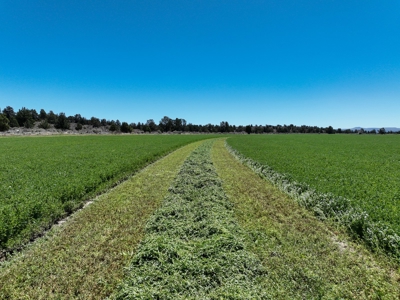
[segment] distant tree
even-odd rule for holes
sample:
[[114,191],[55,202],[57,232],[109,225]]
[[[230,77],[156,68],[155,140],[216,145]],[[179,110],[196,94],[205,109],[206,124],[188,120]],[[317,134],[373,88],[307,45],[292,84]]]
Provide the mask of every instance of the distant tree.
[[75,114],[73,118],[73,122],[76,123],[82,123],[82,116],[79,114]]
[[174,127],[173,130],[179,131],[183,131],[183,128],[182,119],[178,118],[176,118],[173,122]]
[[252,126],[251,125],[247,125],[245,128],[246,133],[250,134],[252,130]]
[[[254,128],[254,132],[258,134],[259,134],[263,133],[264,129],[263,130],[263,126],[260,125],[260,126],[255,125]],[[285,133],[289,130],[285,127],[287,126],[283,127],[282,126],[282,130],[281,132]]]
[[51,109],[47,115],[47,119],[48,123],[53,124],[55,124],[57,121],[57,116]]
[[68,116],[67,118],[70,123],[74,123],[75,119],[75,116]]
[[342,133],[342,129],[340,128],[338,128],[337,131],[337,133]]
[[147,120],[146,124],[148,127],[150,132],[156,131],[157,130],[157,126],[153,119],[148,119],[150,120]]
[[32,116],[32,111],[24,107],[22,107],[16,114],[16,118],[19,125],[22,125],[27,128],[32,128],[34,124],[34,120]]
[[10,127],[9,125],[9,121],[5,114],[0,114],[0,131],[7,131]]
[[122,122],[120,130],[122,131],[120,132],[128,133],[132,132],[132,128],[129,126],[127,122]]
[[[160,120],[159,125],[159,129],[164,132],[167,132],[175,130],[176,126],[176,124],[174,124],[176,120],[175,121],[166,116],[165,116]],[[179,124],[179,121],[178,122]]]
[[14,118],[16,114],[15,115],[14,109],[10,106],[6,106],[8,107],[4,108],[2,112],[3,112],[3,114],[8,118],[9,122],[13,116]]
[[378,133],[381,134],[386,134],[386,129],[383,127],[379,129]]
[[227,121],[224,121],[220,122],[220,132],[229,132],[229,123]]
[[109,129],[111,132],[115,132],[117,129],[117,127],[115,123],[112,123],[109,128]]
[[106,119],[102,119],[101,121],[101,125],[104,126],[108,125],[107,124],[107,123]]
[[39,119],[39,115],[36,110],[37,109],[31,109],[30,112],[31,112],[31,116],[33,120],[34,121],[38,121]]
[[10,127],[20,127],[20,126],[15,116],[13,116],[12,118],[11,116],[10,123]]
[[119,127],[115,121],[111,121],[111,126],[110,124],[109,130],[113,132],[121,130],[120,129],[120,125]]
[[39,115],[39,117],[41,120],[45,120],[47,118],[47,114],[45,110],[43,109],[41,109]]
[[330,127],[326,128],[326,133],[330,134],[334,134],[335,132],[332,126],[328,126]]
[[45,129],[49,129],[50,127],[50,125],[46,119],[45,119],[43,120],[42,120],[38,126],[40,128]]
[[142,127],[142,130],[145,132],[150,132],[150,127],[146,124],[145,123]]
[[77,123],[77,126],[76,124],[75,129],[79,131],[80,129],[81,131],[83,127],[81,123]]
[[99,119],[94,117],[92,117],[90,121],[90,123],[93,127],[97,128],[101,126],[101,123]]
[[58,116],[57,120],[55,124],[55,128],[63,130],[69,130],[70,128],[70,124],[68,119],[65,114],[66,113],[61,112]]

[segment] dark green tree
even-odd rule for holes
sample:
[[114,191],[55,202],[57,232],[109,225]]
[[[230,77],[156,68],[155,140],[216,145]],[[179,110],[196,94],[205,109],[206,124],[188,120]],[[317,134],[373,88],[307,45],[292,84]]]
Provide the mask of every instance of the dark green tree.
[[9,120],[8,119],[4,114],[0,114],[0,131],[6,131],[10,128],[9,124]]
[[30,112],[31,112],[31,116],[34,122],[35,121],[39,121],[40,117],[39,119],[39,115],[36,110],[37,109],[31,109]]
[[129,126],[127,122],[122,122],[120,130],[122,130],[120,131],[124,133],[128,133],[132,132],[132,128]]
[[101,123],[99,119],[95,117],[92,117],[90,121],[90,124],[95,128],[97,128],[101,126]]
[[23,107],[17,112],[16,117],[17,121],[19,125],[22,125],[27,128],[32,128],[34,124],[34,119],[32,115],[32,110],[30,110],[24,107]]
[[46,119],[43,119],[38,126],[39,128],[48,129],[50,128],[50,124],[48,123]]
[[120,129],[120,125],[119,127],[115,121],[111,121],[111,126],[110,124],[109,130],[113,132],[121,130]]
[[10,127],[20,127],[20,126],[15,116],[13,116],[12,118],[11,116],[10,123]]
[[335,131],[332,126],[328,126],[330,127],[326,128],[326,133],[330,134],[334,134],[335,132]]
[[47,118],[47,114],[45,110],[43,109],[41,109],[39,115],[39,117],[41,120],[45,120]]
[[166,116],[165,116],[160,120],[159,125],[159,129],[164,132],[166,132],[174,130],[173,127],[174,127],[173,120]]
[[148,127],[150,132],[156,131],[157,130],[157,126],[153,119],[148,119],[150,120],[147,120],[146,124]]
[[53,124],[55,124],[57,121],[57,116],[51,109],[47,115],[47,119],[48,123]]
[[2,112],[3,112],[3,114],[8,118],[9,122],[13,116],[14,118],[16,114],[15,115],[14,109],[10,106],[6,106],[8,107],[4,108]]
[[66,113],[61,112],[57,118],[57,120],[55,124],[55,128],[63,130],[69,130],[70,128],[70,124],[68,119],[65,114]]

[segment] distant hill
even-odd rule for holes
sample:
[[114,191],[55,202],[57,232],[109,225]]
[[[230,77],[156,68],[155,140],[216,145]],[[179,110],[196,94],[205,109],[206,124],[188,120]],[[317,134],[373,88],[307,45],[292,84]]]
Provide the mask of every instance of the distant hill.
[[[357,130],[364,129],[366,131],[371,131],[375,129],[377,131],[382,127],[378,128],[371,128],[357,127],[353,127],[355,128],[351,128],[351,130]],[[387,133],[388,132],[390,131],[395,132],[399,132],[400,130],[400,128],[394,127],[384,127]]]

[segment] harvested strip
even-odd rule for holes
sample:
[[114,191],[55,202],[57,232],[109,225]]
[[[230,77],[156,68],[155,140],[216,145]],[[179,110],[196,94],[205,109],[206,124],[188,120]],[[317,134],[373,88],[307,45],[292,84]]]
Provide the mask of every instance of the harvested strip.
[[265,272],[256,256],[245,249],[244,234],[234,218],[232,206],[224,193],[221,180],[219,179],[211,162],[210,153],[212,142],[206,142],[192,153],[183,165],[179,174],[161,206],[150,219],[146,227],[146,236],[139,248],[128,270],[127,277],[113,298],[120,299],[267,299],[264,289],[259,283]]
[[146,221],[162,201],[166,194],[181,165],[185,159],[201,142],[197,142],[177,150],[166,157],[154,163],[114,189],[98,198],[89,206],[75,215],[64,224],[52,229],[45,237],[40,239],[10,260],[3,263],[0,268],[0,299],[99,299],[107,297],[115,288],[123,275],[123,267],[128,264],[137,245],[142,238]]
[[281,190],[297,201],[302,206],[314,212],[315,216],[322,220],[328,219],[333,220],[339,224],[345,226],[353,236],[362,240],[373,250],[384,252],[398,260],[400,263],[400,237],[390,224],[374,221],[368,213],[348,199],[336,196],[331,193],[324,194],[318,192],[305,183],[299,183],[293,180],[290,176],[276,172],[271,168],[243,155],[239,152],[228,145],[226,145],[229,151],[244,164],[251,168],[255,172],[272,183]]
[[217,141],[212,151],[213,161],[218,174],[223,181],[223,186],[227,194],[234,205],[235,216],[246,233],[245,244],[252,252],[257,254],[268,274],[263,278],[267,293],[274,299],[400,299],[400,278],[397,264],[393,264],[384,257],[371,254],[364,246],[352,243],[346,235],[335,228],[329,228],[327,223],[320,222],[312,213],[301,207],[286,195],[234,158],[226,149],[223,141]]

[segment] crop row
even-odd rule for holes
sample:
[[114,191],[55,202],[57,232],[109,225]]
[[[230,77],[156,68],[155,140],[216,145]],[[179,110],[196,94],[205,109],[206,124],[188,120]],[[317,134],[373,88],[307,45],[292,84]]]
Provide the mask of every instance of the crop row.
[[[336,143],[343,142],[335,147],[341,149],[341,155],[333,152],[332,142],[325,139],[331,137],[308,136],[302,137],[292,136],[283,137],[266,137],[255,139],[248,139],[246,144],[234,139],[228,139],[228,147],[233,154],[263,177],[269,180],[304,206],[314,211],[315,215],[322,219],[328,218],[333,219],[346,226],[353,234],[362,239],[372,248],[381,249],[400,259],[400,238],[396,220],[390,223],[388,217],[380,219],[381,215],[389,210],[398,210],[398,207],[388,207],[383,205],[384,201],[380,199],[375,200],[375,205],[371,204],[372,199],[361,197],[374,192],[362,190],[368,187],[372,189],[377,187],[370,183],[386,180],[390,182],[393,174],[387,173],[379,167],[374,168],[377,177],[380,173],[383,178],[370,182],[364,182],[362,178],[354,176],[354,167],[362,171],[363,167],[356,164],[361,162],[353,157],[348,158],[344,155],[346,151],[350,152],[353,147],[357,148],[357,140],[335,139]],[[358,198],[343,197],[341,193],[350,186],[356,190],[350,195],[357,195]],[[309,178],[320,178],[322,183],[329,180],[329,184],[318,184],[314,182],[310,184]],[[283,161],[281,165],[288,165],[285,173],[278,172],[284,168],[271,167],[276,165],[280,166],[279,161]],[[380,194],[393,194],[393,191],[386,191],[381,187]],[[383,156],[394,152],[393,147],[387,149],[386,154],[382,153]],[[298,151],[301,161],[293,158]],[[375,140],[362,140],[372,145]],[[326,150],[322,153],[317,153],[316,148]],[[372,172],[373,168],[366,165],[365,169]],[[336,172],[332,174],[326,173],[326,169]],[[306,176],[302,177],[304,170],[308,171]],[[391,140],[384,140],[383,142],[399,142]],[[342,188],[348,180],[349,186]],[[375,166],[379,166],[375,161],[371,161]],[[304,152],[306,148],[308,152],[308,157]],[[371,153],[377,149],[369,149]],[[343,180],[334,180],[339,177]],[[394,190],[399,187],[393,186]],[[290,167],[287,162],[291,162]],[[336,163],[340,160],[341,164]],[[332,167],[336,164],[336,168]]]
[[206,138],[206,136],[78,136],[74,137],[58,136],[57,137],[11,138],[0,138],[0,179],[1,183],[0,190],[0,250],[5,251],[17,247],[61,218],[82,206],[85,199],[92,196],[109,187],[163,155],[185,144],[198,140]]
[[231,202],[227,198],[223,190],[221,182],[211,161],[210,150],[213,142],[206,142],[193,152],[184,163],[180,171],[162,205],[149,220],[146,226],[146,234],[144,239],[137,250],[132,262],[128,269],[126,278],[114,296],[117,299],[265,299],[265,293],[258,283],[258,279],[266,272],[256,256],[245,249],[242,229],[235,220]]

